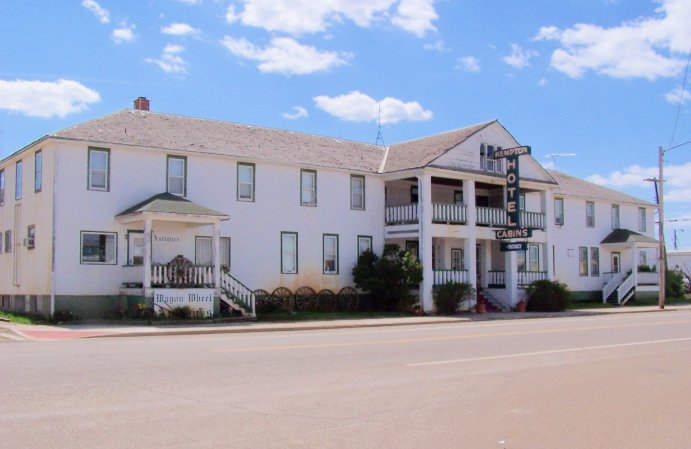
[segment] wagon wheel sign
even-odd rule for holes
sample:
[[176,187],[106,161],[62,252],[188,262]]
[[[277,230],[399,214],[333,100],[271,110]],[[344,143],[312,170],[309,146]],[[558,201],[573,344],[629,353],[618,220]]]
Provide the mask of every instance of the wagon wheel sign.
[[168,273],[168,279],[171,283],[178,284],[188,284],[192,282],[193,270],[194,265],[191,260],[188,259],[181,255],[177,255],[168,265],[169,268]]

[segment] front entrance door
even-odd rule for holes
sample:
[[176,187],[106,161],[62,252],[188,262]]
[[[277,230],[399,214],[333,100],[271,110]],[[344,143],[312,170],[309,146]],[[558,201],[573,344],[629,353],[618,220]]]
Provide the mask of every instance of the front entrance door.
[[614,273],[620,273],[621,269],[620,264],[620,253],[618,252],[613,252],[611,255],[611,271]]
[[145,248],[144,233],[140,231],[128,231],[128,265],[132,266],[136,266],[143,265],[144,260]]

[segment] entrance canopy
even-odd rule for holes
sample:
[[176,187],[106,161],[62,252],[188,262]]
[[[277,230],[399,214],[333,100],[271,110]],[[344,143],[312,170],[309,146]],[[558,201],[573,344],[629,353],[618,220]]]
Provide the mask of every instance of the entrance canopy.
[[607,236],[601,242],[602,245],[620,246],[635,246],[648,247],[655,246],[659,244],[658,240],[627,229],[615,229]]
[[123,211],[115,216],[116,220],[121,223],[129,223],[149,220],[156,221],[168,221],[207,224],[211,224],[231,219],[228,215],[218,211],[201,205],[181,197],[168,193],[160,193],[149,198]]

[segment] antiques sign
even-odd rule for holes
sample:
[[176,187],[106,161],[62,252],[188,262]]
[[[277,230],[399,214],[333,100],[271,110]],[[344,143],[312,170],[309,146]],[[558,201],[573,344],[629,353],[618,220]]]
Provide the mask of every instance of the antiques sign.
[[188,306],[191,310],[193,317],[204,318],[208,318],[213,317],[214,307],[214,289],[154,289],[153,306],[156,314],[169,314],[174,308]]

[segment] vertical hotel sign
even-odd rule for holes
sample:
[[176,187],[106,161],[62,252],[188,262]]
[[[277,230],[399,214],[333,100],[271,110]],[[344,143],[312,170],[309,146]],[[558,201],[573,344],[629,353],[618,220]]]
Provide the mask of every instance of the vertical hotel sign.
[[496,239],[508,239],[518,237],[529,237],[531,233],[529,229],[523,229],[521,226],[519,202],[520,194],[519,156],[524,155],[531,155],[531,146],[521,146],[512,148],[496,150],[492,156],[496,159],[506,159],[506,171],[507,193],[506,205],[507,213],[507,228],[518,232],[497,231]]

